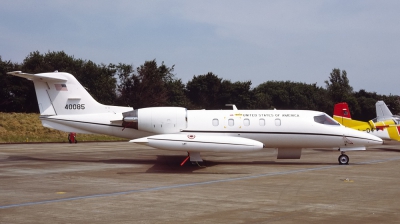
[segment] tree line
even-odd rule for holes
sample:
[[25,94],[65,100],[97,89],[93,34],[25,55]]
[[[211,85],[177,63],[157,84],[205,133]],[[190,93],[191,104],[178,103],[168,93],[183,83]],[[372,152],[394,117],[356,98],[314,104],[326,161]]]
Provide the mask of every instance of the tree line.
[[322,111],[332,115],[334,104],[340,102],[348,102],[353,119],[368,120],[375,117],[375,102],[383,99],[394,114],[398,114],[400,110],[400,98],[396,95],[382,95],[364,90],[354,91],[349,82],[346,71],[336,68],[329,74],[324,87],[320,87],[316,85],[289,81],[267,81],[253,88],[251,81],[239,81],[233,82],[219,77],[211,72],[205,74],[195,75],[186,84],[174,75],[174,65],[168,66],[155,60],[148,61],[136,68],[131,65],[122,63],[116,64],[97,64],[89,60],[77,59],[63,51],[55,52],[48,52],[43,54],[37,51],[31,53],[20,63],[8,61],[3,61],[0,55],[0,112],[14,112],[39,113],[33,82],[28,80],[5,74],[10,71],[20,71],[31,73],[51,72],[56,70],[73,74],[97,101],[104,104],[113,105],[130,106],[134,108],[139,108],[155,106],[179,106],[191,109],[231,109],[224,104],[234,104],[240,109],[298,109]]

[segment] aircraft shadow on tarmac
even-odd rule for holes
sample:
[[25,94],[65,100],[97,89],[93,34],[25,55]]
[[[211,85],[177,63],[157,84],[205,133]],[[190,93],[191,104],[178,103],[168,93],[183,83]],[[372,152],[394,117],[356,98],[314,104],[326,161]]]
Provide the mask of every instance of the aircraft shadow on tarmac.
[[390,148],[375,148],[376,150],[385,151],[396,152],[400,152],[400,149]]
[[[263,166],[276,165],[291,166],[295,165],[300,166],[304,165],[307,166],[320,165],[324,166],[329,165],[338,165],[337,163],[309,162],[299,162],[302,160],[290,161],[289,160],[283,161],[217,161],[205,160],[201,163],[192,163],[189,161],[182,166],[180,165],[185,158],[185,156],[171,155],[157,155],[155,159],[107,159],[103,160],[87,159],[72,159],[42,158],[26,156],[10,156],[2,161],[34,161],[57,162],[70,162],[95,163],[118,164],[134,164],[153,165],[144,172],[147,173],[192,173],[198,170],[204,169],[200,174],[216,174],[216,172],[203,172],[208,168],[219,165],[231,165]],[[142,173],[142,171],[134,172],[136,171],[120,172],[117,174]],[[244,174],[240,172],[234,173],[218,172],[218,174]],[[236,159],[240,160],[240,156]]]

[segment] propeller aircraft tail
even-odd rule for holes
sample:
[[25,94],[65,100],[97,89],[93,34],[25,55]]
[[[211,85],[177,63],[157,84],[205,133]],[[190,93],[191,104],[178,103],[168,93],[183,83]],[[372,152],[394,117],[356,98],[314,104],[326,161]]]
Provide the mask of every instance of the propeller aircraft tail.
[[362,121],[354,120],[351,118],[351,114],[347,103],[346,102],[343,102],[335,104],[333,117],[336,121],[345,126],[348,127],[359,130],[366,130],[367,128],[371,128],[371,126],[370,122],[366,122]]
[[[377,136],[385,140],[393,140],[400,141],[400,127],[397,123],[394,115],[386,117],[392,114],[386,105],[383,101],[378,101],[376,104],[377,118],[367,122],[355,120],[354,121],[351,117],[350,111],[347,103],[344,102],[335,104],[333,118],[338,122],[344,126],[354,129],[367,132]],[[382,119],[385,117],[386,119]]]
[[376,113],[377,117],[376,119],[377,121],[381,121],[393,119],[393,117],[397,117],[399,116],[394,116],[391,112],[387,106],[384,101],[377,101],[376,105],[375,103],[376,109]]

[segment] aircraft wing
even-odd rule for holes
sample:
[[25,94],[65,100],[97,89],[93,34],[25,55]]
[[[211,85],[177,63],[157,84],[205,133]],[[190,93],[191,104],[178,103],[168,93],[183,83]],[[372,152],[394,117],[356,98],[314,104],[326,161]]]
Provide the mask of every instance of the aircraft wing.
[[146,145],[156,148],[168,150],[180,151],[184,151],[191,152],[189,151],[202,152],[210,151],[217,152],[240,152],[257,151],[263,149],[264,145],[260,142],[255,140],[250,139],[241,137],[225,136],[206,135],[182,134],[161,134],[132,140],[129,142]]

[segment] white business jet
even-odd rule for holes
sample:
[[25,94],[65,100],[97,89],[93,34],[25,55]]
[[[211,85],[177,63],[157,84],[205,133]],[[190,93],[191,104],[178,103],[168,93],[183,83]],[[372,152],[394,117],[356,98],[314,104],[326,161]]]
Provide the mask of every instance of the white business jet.
[[298,110],[239,110],[235,107],[231,110],[189,110],[179,107],[156,107],[136,109],[128,107],[109,106],[97,103],[73,75],[63,72],[55,72],[35,74],[29,74],[15,71],[8,74],[25,78],[33,81],[37,96],[41,119],[43,126],[67,132],[103,134],[132,139],[130,142],[147,145],[155,148],[188,152],[188,156],[181,165],[189,159],[193,162],[202,162],[200,152],[248,152],[262,150],[278,150],[277,159],[300,159],[302,148],[324,148],[340,150],[341,154],[338,159],[339,164],[348,164],[350,158],[344,153],[347,151],[364,150],[369,146],[382,144],[382,140],[378,137],[342,126],[325,113],[316,111]]

